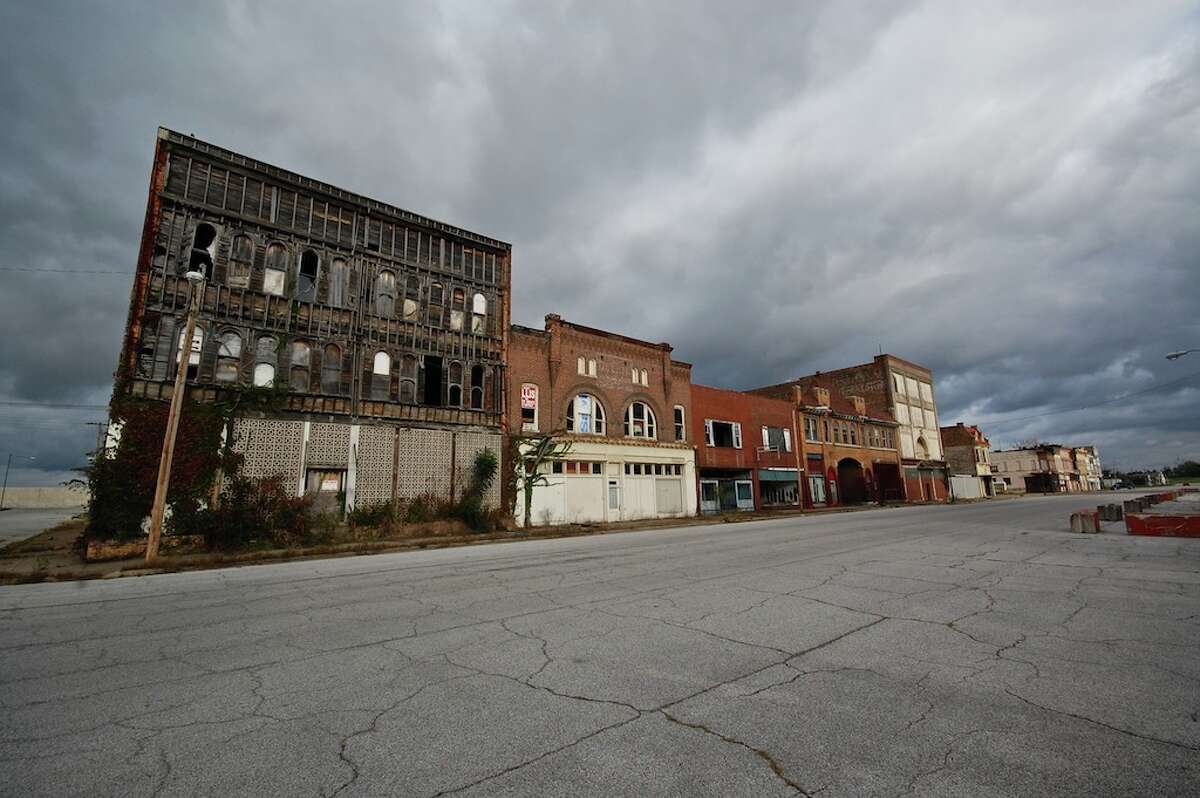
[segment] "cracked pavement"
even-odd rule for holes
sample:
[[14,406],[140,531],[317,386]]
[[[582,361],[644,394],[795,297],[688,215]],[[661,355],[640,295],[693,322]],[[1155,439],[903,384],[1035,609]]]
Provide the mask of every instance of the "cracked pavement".
[[1106,535],[1074,536],[1064,528],[1080,497],[1041,497],[942,507],[919,507],[305,562],[105,581],[0,587],[0,775],[6,794],[32,796],[610,796],[1195,795],[1200,770],[1200,541]]

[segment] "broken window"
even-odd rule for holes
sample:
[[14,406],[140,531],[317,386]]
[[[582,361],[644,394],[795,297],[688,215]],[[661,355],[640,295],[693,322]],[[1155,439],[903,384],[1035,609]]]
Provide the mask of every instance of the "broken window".
[[450,329],[456,331],[461,331],[463,328],[463,322],[465,310],[465,292],[459,288],[455,288],[452,292],[450,319]]
[[321,371],[321,389],[324,394],[340,394],[341,382],[341,349],[336,345],[331,344],[326,346],[322,354]]
[[289,378],[289,386],[292,391],[299,392],[305,392],[309,391],[310,379],[311,347],[307,342],[297,341],[292,343],[291,352]]
[[706,419],[705,426],[706,444],[711,447],[728,448],[742,448],[742,442],[741,427],[740,423]]
[[254,249],[253,240],[247,235],[242,234],[235,236],[232,243],[227,281],[229,286],[237,288],[248,288],[252,266]]
[[189,259],[188,272],[194,271],[203,274],[206,280],[212,278],[212,269],[216,246],[217,232],[215,227],[206,223],[199,223],[195,229],[192,248]]
[[419,317],[420,281],[416,275],[410,275],[406,278],[405,285],[405,295],[403,303],[403,316],[406,321],[417,321]]
[[418,369],[416,356],[407,355],[402,358],[400,373],[400,401],[409,404],[416,404],[416,384]]
[[472,333],[477,334],[485,334],[487,330],[487,299],[482,293],[475,293],[472,302]]
[[264,293],[280,296],[284,294],[287,270],[287,251],[283,244],[274,241],[266,248],[263,289]]
[[774,452],[791,452],[790,434],[790,430],[781,427],[763,426],[761,429],[764,448]]
[[319,264],[317,253],[310,249],[305,249],[301,255],[297,287],[297,297],[300,301],[309,302],[315,302],[317,295],[317,287]]
[[242,350],[242,339],[238,333],[231,331],[222,334],[219,340],[217,365],[215,377],[218,382],[235,383],[239,381],[240,375],[240,362]]
[[375,286],[375,305],[376,315],[385,318],[390,318],[394,315],[395,301],[395,276],[393,272],[384,270],[377,275]]
[[255,354],[254,385],[260,387],[270,387],[274,385],[277,353],[277,344],[276,339],[270,336],[262,336],[256,341]]
[[427,324],[431,326],[435,326],[439,327],[443,325],[443,316],[445,299],[444,288],[441,283],[430,283],[427,313]]
[[674,407],[674,422],[675,440],[679,442],[685,441],[685,415],[683,406],[678,405]]
[[633,402],[626,410],[624,425],[625,436],[656,439],[656,428],[654,415],[649,406],[642,402]]
[[461,363],[455,361],[450,364],[448,371],[448,405],[455,407],[461,407],[462,403],[462,389],[463,367]]
[[605,415],[602,405],[595,397],[588,394],[579,394],[568,403],[566,412],[567,418],[566,428],[568,432],[603,435],[605,431]]
[[422,404],[438,406],[442,404],[442,386],[443,360],[440,356],[425,355],[424,360],[424,371],[422,387]]
[[391,358],[386,352],[380,351],[374,355],[372,371],[371,388],[371,399],[385,401],[390,399],[391,365]]
[[484,367],[480,365],[472,366],[471,375],[471,409],[484,410],[484,394],[485,372]]
[[337,307],[344,307],[348,278],[348,269],[346,261],[341,258],[335,258],[330,262],[328,304]]

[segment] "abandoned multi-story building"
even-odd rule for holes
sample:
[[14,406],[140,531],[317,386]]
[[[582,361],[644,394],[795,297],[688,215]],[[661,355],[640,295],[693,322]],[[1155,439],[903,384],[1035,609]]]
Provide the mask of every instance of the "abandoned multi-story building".
[[[544,330],[514,325],[510,331],[509,368],[509,428],[514,435],[545,436],[570,442],[570,451],[560,461],[544,464],[549,483],[534,490],[531,523],[606,522],[661,517],[691,516],[697,513],[695,459],[688,423],[691,413],[691,365],[672,359],[672,347],[665,343],[653,343],[564,321],[559,315],[546,315]],[[517,520],[523,522],[524,504],[516,501]]]
[[990,497],[995,495],[994,480],[991,462],[989,440],[978,427],[960,422],[953,426],[941,427],[940,431],[950,475],[951,487],[956,499]]
[[145,223],[114,395],[166,399],[172,394],[189,294],[186,271],[203,273],[197,328],[188,353],[187,390],[192,399],[211,402],[248,386],[287,386],[282,409],[265,417],[238,419],[235,444],[248,476],[284,475],[301,492],[337,493],[346,506],[422,494],[453,495],[479,449],[501,450],[511,267],[511,245],[376,201],[165,129],[158,130]]
[[907,501],[945,501],[948,495],[946,465],[943,457],[931,370],[889,354],[880,354],[872,362],[811,375],[777,385],[756,389],[751,392],[781,398],[789,398],[795,384],[808,391],[816,387],[826,387],[847,396],[860,396],[871,415],[894,420],[896,424],[896,442],[903,468],[903,494]]

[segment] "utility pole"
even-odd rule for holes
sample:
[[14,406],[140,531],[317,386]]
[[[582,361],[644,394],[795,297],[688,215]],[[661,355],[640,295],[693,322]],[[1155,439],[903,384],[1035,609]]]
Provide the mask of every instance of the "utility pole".
[[186,379],[196,322],[196,317],[203,294],[204,274],[192,270],[186,274],[189,285],[188,311],[184,344],[179,347],[178,364],[160,462],[146,553],[146,561],[150,562],[158,556],[171,468],[183,397],[186,392]]
[[12,454],[11,451],[8,455],[6,468],[3,482],[3,486],[0,490],[0,510],[4,510],[4,500],[6,493],[7,483],[9,475],[9,471],[11,468]]

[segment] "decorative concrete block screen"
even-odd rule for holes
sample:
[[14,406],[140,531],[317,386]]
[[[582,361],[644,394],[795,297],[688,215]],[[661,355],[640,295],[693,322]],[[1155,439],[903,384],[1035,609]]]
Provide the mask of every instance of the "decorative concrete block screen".
[[362,425],[359,430],[355,467],[356,475],[355,504],[360,506],[393,499],[393,484],[396,431],[394,427]]
[[303,442],[303,422],[272,419],[240,419],[236,422],[233,449],[244,456],[242,473],[249,478],[260,478],[281,475],[288,479],[299,479]]

